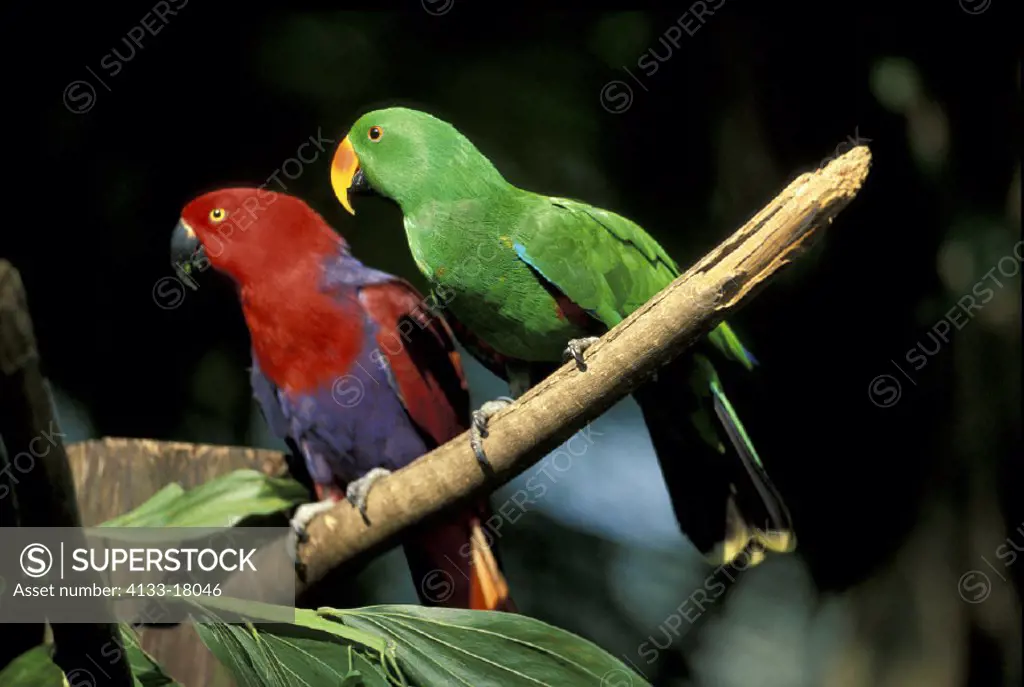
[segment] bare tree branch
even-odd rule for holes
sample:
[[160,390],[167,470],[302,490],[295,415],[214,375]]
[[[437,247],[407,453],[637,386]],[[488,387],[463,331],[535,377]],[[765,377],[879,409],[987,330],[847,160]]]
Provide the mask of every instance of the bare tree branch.
[[[0,259],[0,409],[0,436],[6,449],[8,465],[3,466],[2,491],[17,507],[12,511],[18,522],[3,522],[5,526],[36,527],[80,527],[81,521],[72,476],[58,426],[53,416],[51,397],[41,374],[34,332],[20,273],[8,262]],[[119,629],[113,623],[81,623],[77,624],[51,624],[56,648],[53,661],[70,677],[78,670],[88,670],[95,658],[116,647],[123,651]],[[108,684],[130,686],[133,681],[126,661],[109,666]],[[99,598],[91,601],[98,614],[106,600]],[[85,545],[84,535],[75,542],[66,542],[71,546],[80,547]],[[28,627],[26,634],[36,640],[38,632]],[[44,450],[35,448],[40,443],[48,447]]]

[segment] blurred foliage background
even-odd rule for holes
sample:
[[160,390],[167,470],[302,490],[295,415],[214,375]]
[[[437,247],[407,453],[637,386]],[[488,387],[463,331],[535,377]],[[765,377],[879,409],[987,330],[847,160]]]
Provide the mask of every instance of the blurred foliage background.
[[[13,3],[4,6],[7,193],[0,253],[21,269],[63,426],[71,440],[111,435],[277,447],[250,399],[248,336],[229,284],[204,277],[197,291],[175,292],[168,256],[169,235],[186,200],[218,186],[262,183],[303,197],[341,231],[364,261],[423,285],[406,249],[398,209],[376,199],[360,201],[358,219],[347,216],[331,194],[327,170],[334,143],[301,152],[309,162],[286,163],[310,137],[339,141],[360,112],[395,102],[425,109],[457,125],[519,186],[602,205],[639,221],[685,266],[723,239],[797,175],[848,149],[855,136],[869,145],[875,160],[866,187],[811,251],[731,320],[763,364],[756,374],[726,382],[796,522],[800,551],[744,573],[708,570],[677,531],[638,409],[627,399],[593,425],[593,440],[565,471],[548,470],[546,496],[505,518],[498,533],[516,599],[523,611],[594,640],[659,685],[1020,685],[1020,603],[1024,518],[1013,490],[1021,484],[1020,65],[1009,39],[1017,4],[1001,0],[947,0],[912,10],[842,2],[811,6],[719,0],[621,12],[594,6],[506,5],[445,0],[404,3],[396,13],[309,9],[295,3],[266,8],[174,0],[161,22],[148,2],[114,6]],[[400,551],[379,558],[338,603],[416,602]],[[498,379],[470,364],[475,404],[504,391]],[[545,464],[540,464],[495,495],[500,506]]]

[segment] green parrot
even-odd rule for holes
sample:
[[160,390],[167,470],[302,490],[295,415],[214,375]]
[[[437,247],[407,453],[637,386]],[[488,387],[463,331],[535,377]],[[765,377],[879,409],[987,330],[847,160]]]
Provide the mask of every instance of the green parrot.
[[[487,368],[509,383],[511,396],[518,397],[572,356],[585,372],[584,351],[601,335],[662,290],[680,274],[677,264],[640,226],[619,215],[575,200],[538,194],[512,186],[466,137],[451,125],[426,113],[402,107],[371,111],[358,119],[336,151],[331,164],[331,184],[340,203],[353,215],[349,193],[372,192],[395,202],[401,208],[408,243],[416,264],[445,305],[448,320],[463,346]],[[752,370],[756,361],[724,321],[697,344],[632,393],[641,408],[682,531],[712,564],[725,565],[747,550],[751,566],[764,559],[765,551],[791,552],[796,546],[790,515],[725,393],[711,360],[726,359]],[[479,461],[487,462],[482,443],[489,417],[514,400],[505,396],[486,403],[474,413],[470,439]]]

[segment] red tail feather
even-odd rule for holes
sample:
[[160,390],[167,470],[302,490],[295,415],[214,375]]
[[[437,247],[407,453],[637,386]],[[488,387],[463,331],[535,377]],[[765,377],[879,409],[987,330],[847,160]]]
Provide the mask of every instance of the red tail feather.
[[517,612],[499,561],[482,525],[491,509],[485,506],[478,510],[472,509],[444,515],[432,519],[415,529],[405,544],[405,551],[418,595],[423,605],[480,610],[493,610]]

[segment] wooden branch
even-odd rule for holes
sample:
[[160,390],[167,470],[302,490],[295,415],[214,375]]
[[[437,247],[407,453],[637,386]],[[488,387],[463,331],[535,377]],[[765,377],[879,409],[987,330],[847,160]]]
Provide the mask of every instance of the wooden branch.
[[362,561],[394,543],[401,531],[425,517],[469,497],[489,492],[526,470],[630,392],[659,367],[671,361],[719,323],[729,311],[741,306],[771,277],[798,255],[810,237],[828,224],[856,196],[868,174],[871,156],[867,146],[858,146],[816,172],[801,175],[747,223],[674,282],[601,338],[585,355],[587,370],[580,373],[572,362],[565,365],[490,420],[484,445],[493,471],[486,475],[474,457],[467,432],[434,450],[403,469],[376,482],[367,499],[369,526],[345,500],[308,526],[309,540],[299,551],[306,570],[300,592],[345,562]]
[[[53,416],[51,398],[40,371],[39,358],[25,291],[18,271],[8,261],[0,260],[0,409],[0,434],[6,450],[7,462],[5,473],[0,479],[0,490],[17,505],[14,513],[18,522],[8,524],[24,527],[79,527],[81,523],[73,481],[59,428]],[[56,648],[53,661],[69,676],[80,670],[93,670],[95,658],[121,643],[117,625],[109,623],[51,624]],[[126,660],[107,667],[106,684],[131,686],[132,679]],[[66,542],[72,546],[85,546],[83,534],[78,542]],[[93,601],[99,609],[107,600],[99,598]]]
[[[26,623],[19,625],[17,632],[12,632],[9,640],[0,644],[0,672],[23,653],[43,643],[46,635],[46,626],[44,622],[30,624]],[[0,499],[0,526],[9,527],[17,526],[18,519],[15,501],[9,493]],[[9,470],[13,468],[7,455],[0,436],[0,472]],[[7,485],[7,478],[0,478],[0,485]]]

